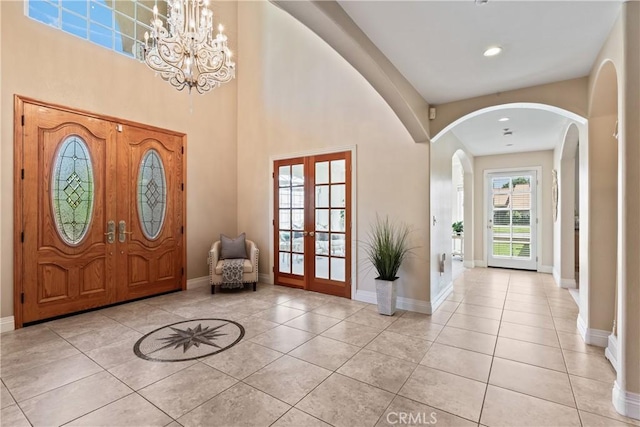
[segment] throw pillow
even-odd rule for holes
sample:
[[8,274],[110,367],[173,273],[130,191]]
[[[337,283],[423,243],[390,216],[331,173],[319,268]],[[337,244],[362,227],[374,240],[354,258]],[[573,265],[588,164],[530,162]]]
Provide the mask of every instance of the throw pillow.
[[220,235],[221,247],[221,252],[220,259],[235,259],[239,258],[243,259],[247,258],[246,247],[246,242],[245,244],[246,236],[244,232],[235,238],[230,238],[223,234]]

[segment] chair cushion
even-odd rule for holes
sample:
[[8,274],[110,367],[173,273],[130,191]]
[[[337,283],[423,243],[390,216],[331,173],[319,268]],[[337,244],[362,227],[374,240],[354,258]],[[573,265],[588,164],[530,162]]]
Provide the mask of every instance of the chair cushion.
[[[245,273],[249,273],[253,272],[253,266],[250,260],[248,259],[244,259],[243,268],[243,272]],[[215,268],[215,274],[220,275],[222,275],[222,271],[224,260],[219,260]]]
[[220,259],[227,259],[248,258],[247,254],[246,245],[246,236],[244,232],[235,238],[230,238],[223,234],[220,235],[221,247]]

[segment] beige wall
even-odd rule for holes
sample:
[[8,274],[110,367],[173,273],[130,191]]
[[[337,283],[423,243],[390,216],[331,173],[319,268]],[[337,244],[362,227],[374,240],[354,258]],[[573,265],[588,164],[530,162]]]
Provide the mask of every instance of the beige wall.
[[[0,317],[13,315],[13,236],[13,95],[18,94],[50,102],[187,133],[187,228],[188,278],[203,276],[208,272],[206,261],[209,246],[220,232],[233,233],[236,228],[236,80],[205,96],[193,95],[191,102],[186,92],[178,92],[139,62],[44,25],[24,16],[22,1],[2,1],[1,6],[1,91],[0,95],[1,115],[0,201],[1,293]],[[233,49],[236,38],[237,3],[233,2],[215,3],[214,13],[225,24]]]
[[[457,150],[466,151],[466,147],[452,132],[448,132],[431,145],[431,212],[430,216],[431,222],[431,259],[430,266],[431,288],[431,296],[432,302],[439,300],[439,296],[446,291],[448,286],[452,284],[452,259],[451,255],[452,249],[452,211],[454,202],[452,157]],[[439,257],[446,254],[445,263],[445,270],[442,275],[439,270]],[[470,231],[470,224],[465,222],[465,233]],[[462,164],[457,173],[463,173]],[[433,222],[434,217],[436,221],[435,226]],[[464,217],[464,212],[459,214]],[[472,162],[473,157],[469,156]]]
[[[640,2],[625,2],[622,6],[620,15],[595,61],[589,77],[590,116],[588,162],[590,174],[588,186],[596,185],[598,168],[593,163],[598,153],[591,135],[600,136],[602,145],[611,142],[611,131],[606,132],[607,127],[611,128],[611,110],[616,109],[619,123],[619,134],[616,166],[617,176],[617,240],[617,255],[616,263],[618,288],[618,366],[617,385],[622,390],[635,393],[640,393],[640,310],[640,267],[638,261],[640,250],[640,230],[637,219],[640,215],[640,124],[640,52],[638,48],[640,37]],[[590,279],[595,275],[590,273],[589,286],[595,290],[589,292],[589,301],[584,301],[581,293],[581,315],[589,328],[598,329],[603,326],[601,316],[606,315],[611,319],[613,311],[606,308],[611,305],[611,284],[597,284]],[[600,72],[607,61],[615,66],[617,84],[607,83]],[[600,202],[596,190],[589,190],[589,196],[592,201],[589,214],[597,213],[598,205],[607,201],[605,195]],[[597,261],[592,255],[600,241],[591,235],[590,268],[598,269]],[[589,219],[589,233],[597,233],[600,225],[595,217]],[[598,299],[598,295],[607,295],[605,300]],[[583,151],[581,146],[580,154],[582,163]],[[616,105],[611,106],[612,97]]]
[[588,79],[585,77],[569,80],[494,94],[448,103],[437,106],[437,118],[431,122],[430,131],[432,137],[436,137],[446,126],[470,113],[489,107],[513,103],[538,103],[557,107],[574,113],[582,117],[587,117],[587,88]]
[[542,239],[537,243],[541,249],[542,258],[539,266],[550,268],[553,264],[553,222],[551,196],[553,161],[553,150],[513,154],[475,157],[474,168],[474,217],[475,221],[474,234],[474,251],[476,263],[486,260],[485,221],[485,174],[485,170],[513,168],[542,167],[542,177],[538,177],[539,182],[537,190],[541,195],[542,205],[538,207],[538,216],[540,220],[538,226],[542,232]]
[[[238,232],[244,231],[261,247],[260,270],[263,275],[269,273],[273,264],[270,242],[272,232],[270,202],[272,189],[271,160],[274,156],[293,156],[309,152],[351,146],[357,146],[355,186],[358,192],[354,204],[357,210],[354,239],[363,240],[376,213],[389,215],[414,227],[413,242],[419,246],[415,257],[404,265],[400,273],[403,281],[398,296],[429,301],[429,275],[427,266],[429,249],[429,145],[415,143],[392,110],[364,78],[320,38],[283,11],[271,4],[259,1],[238,3],[239,40],[238,107]],[[357,262],[357,290],[374,291],[373,274],[361,250],[353,254]]]

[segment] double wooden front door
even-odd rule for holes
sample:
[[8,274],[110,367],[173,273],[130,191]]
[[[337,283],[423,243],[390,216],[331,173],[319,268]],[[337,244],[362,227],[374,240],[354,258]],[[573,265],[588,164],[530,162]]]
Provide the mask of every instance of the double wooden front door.
[[15,223],[21,237],[16,242],[16,324],[29,322],[182,288],[184,284],[184,246],[183,135],[133,124],[123,124],[110,119],[18,99],[16,103],[16,115],[21,122],[16,132],[16,166],[20,176],[16,180]]
[[275,283],[350,298],[351,294],[351,152],[344,152],[274,161],[274,228],[275,256],[274,265]]

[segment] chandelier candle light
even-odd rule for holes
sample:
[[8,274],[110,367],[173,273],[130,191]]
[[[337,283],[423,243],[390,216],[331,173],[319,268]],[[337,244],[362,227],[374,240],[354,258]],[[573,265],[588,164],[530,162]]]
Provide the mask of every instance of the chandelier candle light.
[[235,64],[231,59],[231,52],[227,46],[227,37],[223,33],[223,26],[219,25],[219,33],[213,37],[213,12],[208,8],[210,0],[167,0],[169,11],[167,21],[168,29],[164,27],[162,20],[158,16],[157,1],[154,7],[151,34],[145,31],[144,60],[147,65],[178,90],[188,87],[190,93],[194,87],[201,95],[235,78]]

